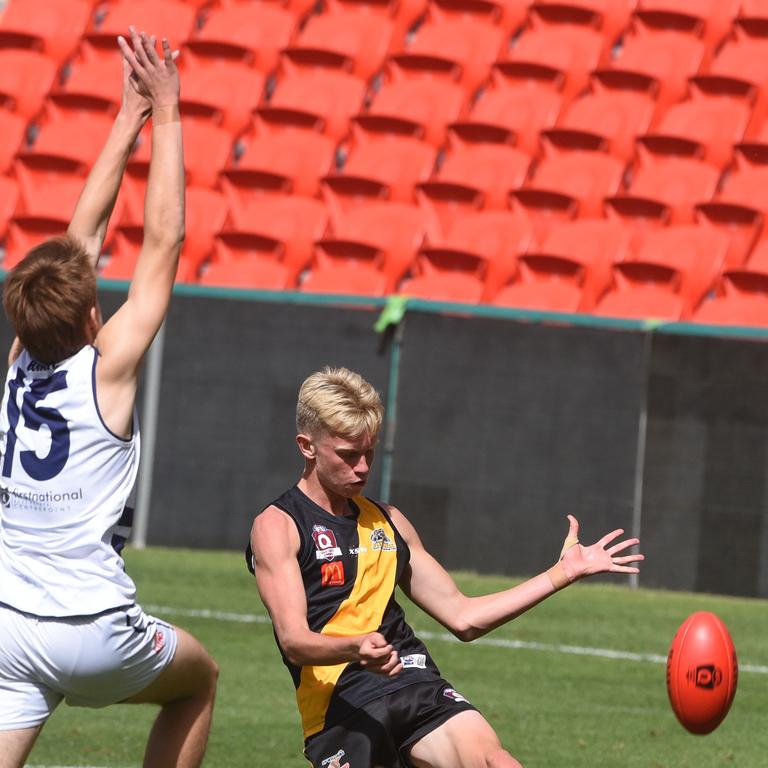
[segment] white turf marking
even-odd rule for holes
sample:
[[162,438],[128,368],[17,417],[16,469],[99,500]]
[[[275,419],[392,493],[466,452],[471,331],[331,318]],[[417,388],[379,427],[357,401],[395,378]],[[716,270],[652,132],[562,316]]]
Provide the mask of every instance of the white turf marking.
[[[473,641],[469,646],[479,645],[518,650],[531,650],[574,655],[591,656],[600,658],[662,664],[666,664],[667,657],[657,654],[634,652],[559,644],[554,644],[489,637],[484,637]],[[272,622],[267,615],[249,614],[215,611],[207,609],[188,609],[165,606],[146,605],[144,610],[160,616],[164,614],[245,623],[268,624]],[[439,633],[428,631],[417,631],[416,634],[423,639],[459,643],[460,641],[449,633]],[[739,662],[739,671],[761,674],[768,674],[768,666],[749,664]]]

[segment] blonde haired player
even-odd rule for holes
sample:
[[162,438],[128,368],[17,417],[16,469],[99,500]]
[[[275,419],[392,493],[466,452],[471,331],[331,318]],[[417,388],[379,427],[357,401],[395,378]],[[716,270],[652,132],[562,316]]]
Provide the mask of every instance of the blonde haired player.
[[[119,551],[132,521],[126,504],[135,479],[139,458],[139,436],[134,407],[140,364],[167,312],[184,232],[184,177],[181,128],[178,109],[179,77],[167,39],[162,41],[163,58],[155,52],[155,39],[131,29],[131,43],[117,39],[123,54],[123,102],[110,135],[84,186],[66,236],[35,247],[5,279],[4,304],[15,332],[0,419],[0,768],[20,768],[48,717],[61,701],[94,708],[119,702],[160,704],[144,755],[146,768],[197,768],[202,762],[211,721],[218,671],[215,662],[190,634],[145,614],[136,601],[134,584],[125,572]],[[95,267],[130,150],[146,119],[152,118],[152,154],[145,203],[144,240],[126,301],[107,323],[103,325],[96,301]]]
[[305,755],[315,768],[491,768],[520,768],[520,763],[505,750],[488,721],[441,676],[425,645],[414,635],[394,597],[396,586],[462,641],[470,641],[511,620],[577,579],[601,572],[636,573],[642,554],[620,555],[640,542],[635,537],[612,544],[624,531],[614,530],[589,547],[578,543],[578,522],[569,514],[570,528],[559,560],[549,569],[510,590],[478,597],[464,596],[448,573],[424,548],[415,529],[397,508],[363,497],[384,412],[377,392],[361,376],[343,368],[327,368],[308,377],[300,389],[297,407],[297,443],[305,465],[300,481],[255,517],[246,558],[273,622],[278,646],[294,681],[305,741]]

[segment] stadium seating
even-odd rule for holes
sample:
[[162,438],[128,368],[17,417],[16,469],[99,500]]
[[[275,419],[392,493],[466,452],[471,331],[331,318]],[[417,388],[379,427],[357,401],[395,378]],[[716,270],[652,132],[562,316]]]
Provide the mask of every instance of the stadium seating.
[[328,174],[334,166],[335,146],[333,140],[323,134],[302,130],[288,130],[280,132],[250,135],[245,138],[243,154],[235,162],[222,169],[218,184],[228,197],[233,210],[240,208],[253,197],[275,192],[314,196],[318,191],[320,178]]
[[681,281],[680,271],[668,266],[643,263],[624,262],[613,266],[613,285],[598,302],[593,314],[600,316],[637,319],[678,321],[684,318],[685,302],[678,292]]
[[461,18],[434,18],[428,13],[425,21],[409,36],[402,52],[393,54],[389,58],[389,65],[396,68],[404,78],[426,72],[436,77],[442,76],[459,83],[469,95],[486,79],[490,66],[501,55],[506,33],[500,26],[476,16],[466,15]]
[[214,245],[212,261],[239,260],[246,257],[279,262],[284,270],[288,284],[295,285],[299,275],[312,259],[314,242],[323,237],[327,229],[329,218],[324,206],[319,200],[295,195],[276,195],[265,197],[253,203],[234,210],[228,225],[219,232]]
[[734,20],[739,12],[741,0],[639,0],[638,7],[639,11],[651,11],[660,14],[667,14],[672,17],[676,16],[684,23],[688,18],[694,21],[693,30],[706,40],[709,47],[714,49],[728,33]]
[[0,47],[27,49],[40,52],[61,64],[75,51],[92,15],[92,3],[87,0],[46,0],[44,14],[36,2],[13,2],[7,3],[0,19]]
[[582,309],[584,302],[584,285],[588,268],[584,265],[566,258],[534,254],[524,254],[519,257],[517,275],[496,293],[492,301],[494,305],[521,309],[542,310],[574,313]]
[[298,18],[294,12],[275,3],[245,2],[235,2],[212,8],[206,16],[204,25],[192,33],[185,42],[185,53],[197,58],[206,60],[222,58],[241,61],[266,73],[270,73],[276,68],[280,51],[291,44],[298,25]]
[[346,294],[366,296],[384,296],[387,290],[387,278],[379,267],[383,257],[373,248],[370,264],[364,260],[365,250],[357,250],[355,258],[338,264],[333,264],[323,267],[315,264],[298,287],[302,292],[334,294]]
[[563,98],[558,90],[535,81],[530,82],[508,81],[495,66],[488,84],[472,107],[466,118],[449,126],[450,132],[466,142],[482,142],[489,141],[512,144],[532,155],[539,153],[540,132],[555,125],[562,110]]
[[96,60],[75,61],[67,70],[67,75],[62,84],[51,88],[46,106],[46,116],[56,119],[64,117],[69,114],[100,112],[112,116],[117,113],[120,105],[122,71],[120,57],[114,56],[106,66],[104,61]]
[[193,59],[185,63],[180,100],[180,109],[183,117],[210,120],[234,135],[241,133],[248,125],[252,114],[261,100],[266,80],[264,73],[239,61],[224,58],[207,60]]
[[480,19],[500,26],[507,36],[512,36],[526,24],[530,0],[431,0],[428,7],[429,18],[435,21],[444,20]]
[[531,178],[519,189],[510,193],[510,201],[513,209],[525,211],[535,222],[537,240],[542,241],[553,221],[573,218],[579,216],[587,218],[602,215],[603,199],[616,194],[622,182],[626,163],[611,155],[602,152],[572,151],[545,158],[538,164]]
[[19,115],[0,109],[0,174],[5,173],[10,169],[17,153],[23,146],[27,128],[27,121]]
[[714,292],[714,296],[702,302],[691,318],[699,323],[768,327],[768,273],[763,271],[733,270],[724,273]]
[[[413,261],[418,250],[424,241],[427,230],[427,217],[424,211],[410,203],[386,202],[361,202],[341,214],[340,219],[332,218],[332,232],[315,242],[314,249],[329,259],[335,258],[341,263],[356,258],[359,263],[365,264],[373,260],[372,251],[382,256],[381,260],[372,265],[375,270],[384,274],[386,292],[393,292]],[[378,286],[379,280],[377,275],[374,282]]]
[[454,81],[423,76],[406,79],[399,78],[384,83],[374,96],[366,112],[358,117],[356,124],[366,131],[381,133],[392,132],[411,136],[439,146],[445,142],[447,126],[463,117],[467,106],[467,92]]
[[166,35],[173,49],[181,48],[194,29],[197,12],[193,6],[180,0],[112,0],[101,7],[99,12],[94,14],[91,23],[83,34],[80,54],[87,59],[103,60],[106,66],[110,60],[119,58],[116,40],[118,35],[127,36],[129,27],[133,25],[138,31],[145,31],[149,34]]
[[394,21],[377,14],[362,13],[357,10],[343,8],[335,11],[311,15],[291,46],[283,50],[283,57],[294,63],[296,67],[322,66],[341,69],[367,81],[380,70],[393,45],[394,35]]
[[439,167],[429,180],[416,185],[416,198],[420,206],[428,212],[430,219],[430,234],[438,237],[456,217],[480,209],[506,209],[509,191],[522,186],[532,161],[529,155],[509,145],[488,143],[466,144],[455,142],[445,154]]
[[61,219],[49,219],[16,215],[9,220],[5,238],[5,252],[2,264],[3,269],[9,270],[19,263],[28,251],[48,238],[63,235],[66,229],[66,223],[62,224]]
[[[485,284],[479,298],[484,299],[494,295],[500,286],[516,272],[518,256],[529,248],[533,234],[531,224],[525,216],[508,211],[482,211],[472,214],[467,214],[457,218],[441,237],[430,239],[421,249],[414,263],[415,274],[420,272],[427,276],[457,267],[461,270],[477,267],[481,268],[482,275],[473,271],[470,276],[473,280],[481,277]],[[472,261],[481,258],[482,264]]]
[[[592,311],[597,300],[610,285],[613,264],[622,262],[629,256],[632,237],[631,231],[616,221],[594,218],[556,223],[538,248],[530,249],[525,255],[525,268],[493,298],[493,303],[512,306],[536,307],[564,311]],[[535,295],[539,289],[542,296]]]
[[436,147],[411,137],[385,133],[377,134],[360,131],[355,133],[355,137],[345,163],[338,173],[326,176],[321,182],[321,191],[332,216],[339,218],[339,212],[352,206],[358,201],[385,200],[413,203],[415,185],[428,179],[433,169],[437,154]]
[[34,118],[40,110],[44,101],[54,84],[58,69],[58,63],[49,56],[34,50],[9,48],[0,50],[0,105],[4,109],[10,110],[28,120]]
[[[209,286],[269,290],[283,290],[294,287],[290,282],[288,269],[278,261],[265,258],[251,258],[245,257],[215,261],[204,267],[198,281],[200,285]],[[229,236],[228,244],[247,251],[247,235],[239,239],[235,236]]]
[[427,0],[325,0],[328,12],[335,12],[341,10],[348,10],[361,11],[390,20],[394,25],[394,39],[401,39],[421,18],[427,9]]
[[553,25],[524,31],[513,48],[505,55],[501,56],[495,65],[499,76],[503,76],[507,81],[522,84],[531,80],[547,84],[560,92],[563,102],[567,104],[587,85],[591,72],[608,62],[608,46],[600,32],[585,26],[569,25]]
[[19,198],[19,191],[18,184],[14,179],[0,175],[0,238],[4,237],[9,221],[17,209]]
[[538,25],[555,24],[579,24],[593,28],[599,29],[608,42],[614,42],[626,27],[635,4],[635,0],[534,0],[533,5],[538,12],[533,18]]
[[281,74],[269,100],[254,111],[260,129],[269,130],[274,126],[293,126],[322,132],[337,141],[345,137],[349,130],[349,120],[361,110],[367,87],[366,82],[359,77],[341,70],[317,68],[309,71],[298,71]]
[[482,255],[437,249],[419,253],[413,265],[412,276],[405,279],[399,287],[399,293],[406,296],[423,299],[465,303],[479,303],[485,292],[485,282],[487,271],[487,261]]

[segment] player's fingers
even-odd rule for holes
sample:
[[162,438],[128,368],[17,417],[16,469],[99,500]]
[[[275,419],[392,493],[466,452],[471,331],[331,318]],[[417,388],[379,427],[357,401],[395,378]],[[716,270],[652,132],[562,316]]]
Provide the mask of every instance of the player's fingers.
[[394,677],[400,673],[403,669],[403,665],[400,661],[395,667],[390,670],[387,674],[388,677]]
[[141,66],[136,57],[133,50],[126,40],[122,36],[118,36],[117,41],[125,60],[127,61],[133,71],[136,72],[141,68]]
[[578,520],[572,515],[568,514],[567,518],[569,521],[569,528],[568,537],[572,536],[578,538],[579,526]]
[[608,544],[624,533],[624,529],[619,528],[603,536],[596,544],[602,548],[605,548]]
[[636,574],[640,572],[638,567],[629,566],[613,565],[609,571],[616,573],[621,573]]
[[155,47],[156,39],[154,36],[150,36],[143,32],[141,33],[142,47],[147,57],[148,62],[155,66],[159,64],[160,60]]
[[639,562],[645,560],[644,555],[639,554],[611,558],[615,564],[623,564],[635,562]]
[[638,538],[631,538],[624,541],[618,543],[612,546],[606,550],[609,555],[612,555],[616,553],[620,552],[637,545],[640,543]]
[[164,59],[167,66],[172,65],[175,60],[179,55],[179,51],[172,51],[170,44],[167,38],[163,38],[161,44]]

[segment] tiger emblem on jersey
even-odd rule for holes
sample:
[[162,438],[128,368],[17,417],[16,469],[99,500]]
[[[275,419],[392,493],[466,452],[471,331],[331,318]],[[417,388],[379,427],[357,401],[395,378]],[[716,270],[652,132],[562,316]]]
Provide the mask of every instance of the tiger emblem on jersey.
[[390,551],[396,550],[396,545],[387,535],[383,528],[376,528],[370,535],[373,550]]

